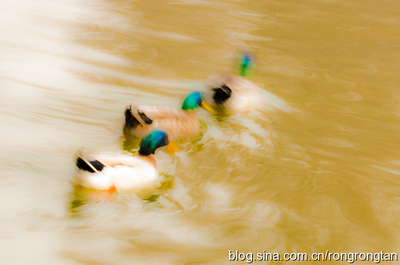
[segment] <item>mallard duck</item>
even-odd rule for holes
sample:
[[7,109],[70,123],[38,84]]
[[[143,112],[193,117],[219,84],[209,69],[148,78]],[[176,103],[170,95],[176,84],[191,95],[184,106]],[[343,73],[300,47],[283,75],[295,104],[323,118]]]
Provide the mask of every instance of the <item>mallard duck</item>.
[[212,113],[214,113],[213,109],[203,100],[204,94],[203,92],[195,91],[188,95],[183,102],[181,109],[171,108],[173,107],[157,106],[131,106],[125,110],[125,114],[124,135],[133,135],[139,138],[143,137],[153,130],[161,130],[166,132],[171,140],[173,140],[198,134],[200,129],[200,123],[194,111],[198,107],[202,107]]
[[85,158],[79,154],[76,160],[76,165],[78,169],[78,173],[74,177],[74,183],[89,188],[100,190],[111,190],[116,189],[117,191],[130,190],[140,190],[144,188],[151,188],[157,186],[158,182],[158,177],[157,164],[154,155],[155,149],[168,145],[168,149],[171,153],[174,149],[174,145],[165,132],[157,130],[148,135],[141,141],[138,153],[136,156],[121,154],[96,154],[89,158]]
[[250,54],[244,51],[239,61],[238,74],[214,74],[209,77],[212,87],[206,98],[208,103],[226,107],[227,111],[234,114],[239,113],[246,113],[252,110],[270,108],[277,108],[287,112],[294,110],[286,102],[275,95],[267,91],[262,89],[253,82],[246,78],[254,70],[253,61]]
[[253,82],[246,78],[246,77],[253,67],[252,61],[249,53],[244,53],[240,59],[238,74],[240,75],[232,74],[215,74],[210,76],[209,80],[213,86],[211,90],[212,91],[207,100],[213,102],[212,104],[223,105],[230,113],[243,113],[255,108],[265,105],[265,92]]

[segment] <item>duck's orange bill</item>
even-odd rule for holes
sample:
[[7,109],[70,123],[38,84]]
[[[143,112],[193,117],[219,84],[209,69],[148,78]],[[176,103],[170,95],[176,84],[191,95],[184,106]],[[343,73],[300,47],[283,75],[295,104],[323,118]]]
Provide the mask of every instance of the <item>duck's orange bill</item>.
[[167,147],[167,151],[171,154],[173,154],[177,151],[179,150],[177,146],[171,141],[170,141]]
[[203,100],[202,100],[201,104],[204,109],[208,111],[212,114],[215,114],[216,113],[213,108],[209,105]]

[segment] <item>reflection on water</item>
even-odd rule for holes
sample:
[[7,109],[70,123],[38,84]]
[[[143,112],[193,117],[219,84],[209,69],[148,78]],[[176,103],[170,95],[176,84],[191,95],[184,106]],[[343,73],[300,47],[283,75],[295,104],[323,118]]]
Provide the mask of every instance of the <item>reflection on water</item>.
[[[400,111],[397,85],[400,81],[399,70],[397,1],[331,1],[155,1],[71,0],[49,1],[4,0],[0,4],[0,140],[1,147],[0,202],[0,259],[2,264],[109,264],[188,264],[229,264],[228,250],[244,252],[379,252],[399,252],[400,191],[399,134]],[[243,48],[257,55],[257,68],[252,79],[266,91],[269,102],[277,108],[250,112],[246,115],[229,115],[222,110],[213,117],[200,109],[201,134],[193,139],[178,142],[180,151],[172,158],[161,151],[156,154],[162,186],[153,191],[140,194],[105,193],[71,186],[70,180],[75,171],[73,160],[74,153],[83,148],[84,152],[110,151],[132,153],[137,151],[138,141],[134,139],[118,140],[122,132],[123,110],[132,103],[178,106],[189,91],[207,89],[207,77],[214,73],[231,71],[235,54]]]

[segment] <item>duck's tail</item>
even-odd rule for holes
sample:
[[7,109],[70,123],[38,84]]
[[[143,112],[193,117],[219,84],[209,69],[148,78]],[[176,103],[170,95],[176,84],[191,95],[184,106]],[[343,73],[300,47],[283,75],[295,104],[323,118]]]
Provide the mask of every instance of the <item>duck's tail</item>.
[[80,170],[87,171],[91,173],[95,173],[101,171],[102,171],[105,166],[106,165],[97,160],[89,161],[80,156],[78,156],[76,161],[76,165]]
[[146,124],[150,125],[153,121],[149,118],[135,106],[130,105],[125,111],[125,123],[124,128],[134,128],[140,125],[144,126]]
[[229,87],[224,84],[220,87],[211,89],[215,92],[214,93],[213,98],[215,103],[218,105],[220,105],[222,104],[231,97],[232,91]]

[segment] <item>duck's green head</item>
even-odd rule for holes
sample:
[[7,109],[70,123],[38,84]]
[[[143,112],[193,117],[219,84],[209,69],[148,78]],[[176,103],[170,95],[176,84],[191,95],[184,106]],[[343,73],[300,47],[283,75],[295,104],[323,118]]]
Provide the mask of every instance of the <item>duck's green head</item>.
[[198,107],[201,106],[201,102],[203,101],[204,93],[199,91],[194,91],[187,96],[183,102],[182,107],[183,110],[193,110]]
[[204,100],[204,93],[199,91],[195,91],[191,93],[185,98],[185,99],[182,105],[182,109],[186,111],[187,110],[193,110],[197,108],[198,107],[202,107],[208,111],[212,113],[216,113],[215,112]]
[[168,136],[165,132],[158,130],[156,130],[151,133],[142,139],[140,144],[139,153],[139,154],[143,156],[147,156],[153,154],[157,148],[165,146],[169,144],[169,141]]
[[254,68],[254,64],[252,58],[251,59],[252,55],[250,53],[245,51],[240,55],[239,60],[238,74],[242,76],[247,77],[251,74]]
[[151,132],[150,134],[143,138],[140,144],[139,151],[139,155],[146,156],[154,154],[156,150],[157,149],[164,146],[167,146],[167,151],[171,154],[175,153],[178,149],[175,144],[171,141],[169,141],[168,136],[165,132],[158,130]]

